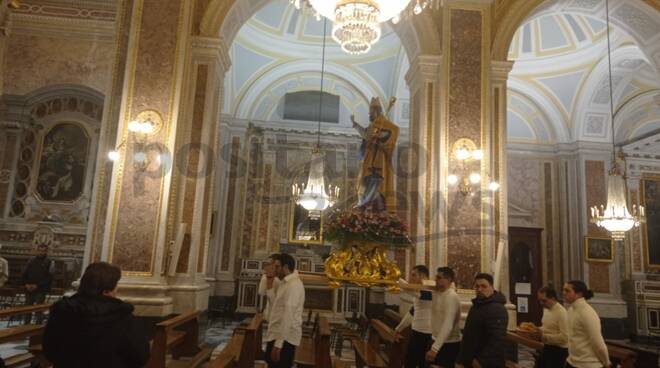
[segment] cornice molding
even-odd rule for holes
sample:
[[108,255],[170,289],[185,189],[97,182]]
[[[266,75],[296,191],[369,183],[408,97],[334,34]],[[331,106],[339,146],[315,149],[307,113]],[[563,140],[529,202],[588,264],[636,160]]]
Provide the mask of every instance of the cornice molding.
[[424,81],[437,82],[440,80],[441,75],[442,55],[418,55],[410,64],[410,68],[406,74],[405,79],[411,91],[417,89]]

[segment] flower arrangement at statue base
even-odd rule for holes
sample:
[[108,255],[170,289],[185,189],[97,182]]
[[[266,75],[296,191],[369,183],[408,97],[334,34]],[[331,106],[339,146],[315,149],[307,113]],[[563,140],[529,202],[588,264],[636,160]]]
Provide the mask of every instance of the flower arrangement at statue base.
[[397,215],[384,211],[376,211],[369,208],[354,207],[349,209],[333,212],[326,218],[324,226],[324,239],[340,245],[337,249],[333,250],[325,262],[325,272],[330,282],[330,287],[340,288],[342,281],[365,287],[377,286],[384,286],[390,291],[395,292],[399,290],[398,283],[401,273],[396,263],[388,259],[386,252],[388,248],[405,249],[413,244],[408,237],[407,226]]

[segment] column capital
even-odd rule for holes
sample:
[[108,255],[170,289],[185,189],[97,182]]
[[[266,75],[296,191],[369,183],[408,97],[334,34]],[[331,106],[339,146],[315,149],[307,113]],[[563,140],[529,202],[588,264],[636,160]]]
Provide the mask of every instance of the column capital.
[[405,78],[408,85],[411,90],[416,89],[422,81],[431,81],[435,82],[440,80],[441,75],[442,55],[418,55],[411,63],[409,70],[406,74]]
[[193,55],[196,57],[207,58],[213,60],[217,60],[219,66],[222,72],[228,71],[231,66],[231,60],[229,54],[229,48],[222,38],[202,36],[194,36],[191,42]]
[[508,76],[511,71],[513,67],[514,62],[506,60],[502,61],[503,60],[491,60],[491,78],[493,82],[505,82],[508,78]]

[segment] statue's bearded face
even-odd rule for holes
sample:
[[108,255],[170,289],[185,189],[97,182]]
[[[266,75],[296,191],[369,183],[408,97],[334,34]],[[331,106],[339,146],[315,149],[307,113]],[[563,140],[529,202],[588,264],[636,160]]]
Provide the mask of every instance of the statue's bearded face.
[[369,119],[370,121],[374,121],[382,112],[382,109],[377,106],[371,106],[369,110]]

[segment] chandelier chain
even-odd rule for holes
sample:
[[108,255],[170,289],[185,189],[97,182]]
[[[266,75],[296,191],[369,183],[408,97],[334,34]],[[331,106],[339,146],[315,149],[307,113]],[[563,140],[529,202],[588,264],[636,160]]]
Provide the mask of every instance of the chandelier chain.
[[324,87],[325,61],[326,48],[327,30],[327,18],[324,18],[323,28],[324,27],[322,46],[321,80],[320,83],[319,105],[318,114],[318,119],[317,142],[317,149],[321,150],[320,149],[321,122],[322,116],[322,112],[323,104],[322,106]]
[[610,105],[611,135],[612,133],[612,145],[613,149],[612,154],[613,158],[613,162],[616,163],[616,145],[615,141],[614,106],[614,101],[612,69],[611,52],[610,25],[609,4],[609,0],[605,0],[606,19],[607,27],[607,41],[608,59],[609,83]]

